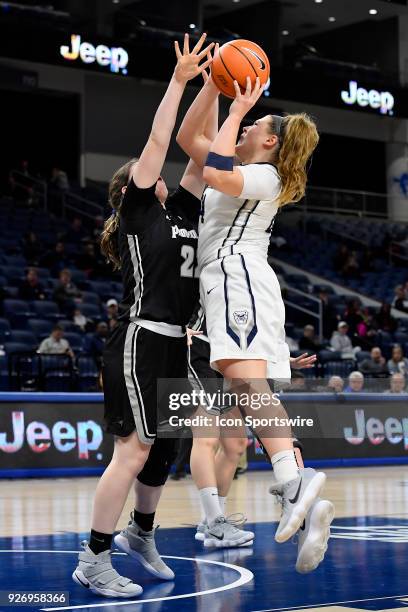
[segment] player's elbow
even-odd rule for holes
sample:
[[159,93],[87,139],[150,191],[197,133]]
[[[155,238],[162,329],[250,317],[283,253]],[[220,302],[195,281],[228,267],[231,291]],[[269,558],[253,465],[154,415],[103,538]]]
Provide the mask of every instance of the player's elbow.
[[211,187],[216,189],[219,187],[220,181],[219,171],[216,169],[208,166],[204,166],[203,171],[203,179],[205,183]]

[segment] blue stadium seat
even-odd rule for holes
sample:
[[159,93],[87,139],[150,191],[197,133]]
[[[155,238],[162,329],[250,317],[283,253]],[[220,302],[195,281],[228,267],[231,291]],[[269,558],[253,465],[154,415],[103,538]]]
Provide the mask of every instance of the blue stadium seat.
[[52,330],[53,326],[53,322],[49,320],[41,319],[29,319],[27,322],[27,326],[29,330],[30,330],[37,336],[40,341],[49,336]]
[[83,392],[90,392],[98,390],[99,372],[95,361],[93,357],[89,355],[83,354],[78,356],[77,361],[77,366],[79,373],[79,390]]
[[77,305],[77,308],[81,311],[83,315],[91,319],[96,319],[101,318],[101,312],[99,307],[93,304],[86,304],[82,303]]
[[42,300],[32,302],[32,307],[34,312],[40,317],[47,318],[53,320],[59,320],[62,316],[59,311],[57,304],[55,302]]
[[83,333],[80,329],[74,322],[67,319],[62,319],[57,323],[62,326],[65,332],[69,332],[81,334]]
[[341,353],[338,351],[325,350],[321,350],[318,354],[318,358],[320,363],[324,364],[329,362],[340,361],[342,360]]
[[77,352],[82,350],[83,342],[83,336],[80,335],[82,334],[71,332],[67,332],[67,330],[64,334],[64,338],[68,341],[71,347],[74,352]]
[[72,361],[70,357],[66,355],[53,355],[41,354],[41,369],[42,379],[41,384],[44,391],[51,392],[69,392],[74,390],[74,378],[73,374]]
[[8,284],[13,284],[20,283],[23,278],[24,278],[25,274],[25,267],[20,267],[4,265],[2,267],[2,274],[6,277]]
[[408,332],[398,331],[396,333],[395,331],[394,338],[396,343],[403,345],[408,342]]
[[366,359],[370,359],[371,356],[369,351],[362,351],[364,350],[357,352],[356,355],[357,362],[359,363]]
[[93,292],[87,291],[83,291],[82,294],[82,298],[84,302],[85,303],[90,304],[94,304],[98,306],[100,305],[100,298],[98,294]]
[[25,257],[22,255],[3,255],[2,257],[3,263],[7,266],[15,267],[24,268],[27,266],[27,262]]
[[323,376],[331,376],[335,375],[340,376],[344,378],[348,376],[356,368],[354,360],[341,360],[339,361],[327,361],[323,366]]
[[13,327],[17,327],[21,329],[26,327],[28,319],[32,317],[32,311],[28,302],[23,300],[5,299],[3,305],[3,309],[5,317],[9,319]]
[[39,344],[39,343],[36,337],[32,332],[23,330],[13,330],[10,335],[8,342],[13,343],[20,343],[24,344],[26,348],[25,350],[36,350]]
[[20,342],[5,342],[4,345],[4,349],[6,353],[6,354],[10,354],[22,352],[29,352],[29,350],[25,344]]
[[5,342],[9,340],[11,329],[10,323],[8,319],[0,318],[0,343],[3,344]]

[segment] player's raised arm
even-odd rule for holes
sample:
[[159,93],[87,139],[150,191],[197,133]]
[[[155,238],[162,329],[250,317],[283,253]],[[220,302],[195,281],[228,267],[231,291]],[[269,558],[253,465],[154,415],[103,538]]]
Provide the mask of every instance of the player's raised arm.
[[218,131],[218,100],[220,92],[211,78],[207,78],[204,85],[190,107],[186,114],[178,132],[176,139],[179,145],[198,167],[203,168],[212,142]]
[[260,79],[258,77],[253,88],[251,86],[251,80],[247,76],[247,84],[246,91],[242,94],[238,82],[234,81],[236,95],[235,99],[230,108],[229,115],[225,121],[211,146],[205,165],[203,173],[203,177],[205,182],[212,187],[228,195],[239,196],[242,192],[244,181],[243,175],[240,171],[238,167],[234,167],[233,163],[235,154],[236,143],[242,120],[249,111],[256,103],[263,91],[263,87],[260,83]]
[[177,59],[175,70],[165,94],[156,112],[148,140],[139,159],[139,163],[135,165],[132,175],[136,186],[140,188],[147,188],[152,186],[159,178],[165,159],[174,127],[180,102],[187,82],[201,73],[212,61],[207,58],[201,65],[200,63],[214,45],[213,42],[200,52],[206,37],[204,33],[190,53],[189,46],[189,36],[185,33],[183,51],[181,51],[176,40],[175,47]]

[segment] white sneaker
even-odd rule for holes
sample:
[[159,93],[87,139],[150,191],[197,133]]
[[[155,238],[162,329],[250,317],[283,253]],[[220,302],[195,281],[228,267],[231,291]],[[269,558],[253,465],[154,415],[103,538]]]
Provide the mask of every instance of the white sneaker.
[[72,575],[73,580],[79,585],[92,591],[93,593],[107,597],[118,598],[126,598],[135,597],[141,594],[143,590],[141,586],[124,577],[120,576],[116,570],[112,567],[110,550],[103,551],[97,555],[90,549],[87,542],[83,541],[81,545],[84,551],[79,553],[79,563]]
[[296,564],[296,570],[302,574],[312,572],[323,561],[325,553],[328,547],[327,543],[330,537],[330,525],[334,517],[334,507],[331,501],[319,499],[311,508],[298,532],[298,554]]
[[207,526],[207,522],[206,520],[203,522],[198,523],[196,530],[195,536],[195,540],[203,542],[205,538],[205,531]]
[[245,531],[237,527],[235,521],[229,520],[223,516],[219,516],[210,524],[206,528],[204,538],[204,547],[209,548],[213,547],[220,548],[225,548],[248,545],[252,544],[255,534],[250,531]]

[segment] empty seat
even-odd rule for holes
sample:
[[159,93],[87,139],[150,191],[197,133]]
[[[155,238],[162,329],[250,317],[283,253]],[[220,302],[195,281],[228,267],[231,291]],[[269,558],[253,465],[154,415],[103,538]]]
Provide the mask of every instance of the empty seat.
[[8,320],[3,318],[0,318],[0,343],[4,344],[4,342],[8,341],[10,336],[11,328],[10,324]]
[[87,291],[83,291],[82,294],[83,303],[94,304],[98,306],[100,305],[100,298],[98,294],[93,292]]
[[27,326],[29,330],[30,330],[36,335],[39,340],[42,340],[50,335],[51,331],[52,331],[53,325],[52,321],[43,319],[29,319],[27,322]]
[[82,303],[77,305],[77,308],[81,311],[84,316],[89,318],[92,319],[97,319],[101,317],[101,315],[100,308],[94,304],[86,304]]
[[42,317],[55,320],[61,318],[60,312],[56,303],[51,301],[40,300],[32,302],[32,306],[34,313]]
[[8,342],[13,343],[20,343],[24,344],[26,348],[25,350],[36,350],[39,343],[35,335],[31,331],[19,330],[13,330],[10,335],[10,338]]
[[24,344],[20,342],[5,342],[4,345],[4,349],[6,353],[6,354],[10,354],[24,352],[31,352],[26,348],[28,347]]
[[83,341],[83,337],[79,333],[69,332],[66,331],[64,334],[64,338],[68,341],[71,347],[74,352],[77,352],[82,350]]

